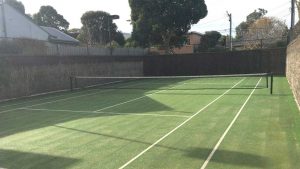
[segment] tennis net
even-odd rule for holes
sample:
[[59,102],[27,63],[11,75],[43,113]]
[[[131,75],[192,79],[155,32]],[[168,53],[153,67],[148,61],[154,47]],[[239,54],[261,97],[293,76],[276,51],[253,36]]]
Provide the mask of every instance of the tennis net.
[[[70,85],[71,91],[80,89],[89,88],[119,89],[151,90],[187,90],[222,89],[227,89],[237,82],[243,79],[246,82],[235,88],[240,89],[251,89],[255,88],[257,82],[261,77],[264,80],[256,87],[259,89],[270,88],[271,95],[273,91],[273,73],[258,73],[256,74],[243,74],[221,75],[190,76],[146,76],[142,77],[138,76],[134,77],[117,77],[95,76],[74,76],[70,77]],[[178,86],[176,88],[173,86]]]

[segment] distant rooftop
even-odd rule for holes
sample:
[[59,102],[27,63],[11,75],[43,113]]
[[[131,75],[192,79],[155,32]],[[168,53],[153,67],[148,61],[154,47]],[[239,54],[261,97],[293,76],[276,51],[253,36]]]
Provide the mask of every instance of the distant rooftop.
[[200,36],[202,36],[204,34],[194,31],[187,33],[190,34],[196,34]]
[[47,32],[50,36],[50,40],[55,41],[53,42],[58,42],[62,43],[78,45],[80,42],[76,39],[70,36],[65,33],[61,32],[61,31],[54,28],[50,27],[41,26],[41,28]]

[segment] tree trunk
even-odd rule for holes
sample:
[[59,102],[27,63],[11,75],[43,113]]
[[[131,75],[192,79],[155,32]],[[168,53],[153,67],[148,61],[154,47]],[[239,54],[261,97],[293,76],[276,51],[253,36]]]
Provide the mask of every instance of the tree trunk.
[[163,42],[164,47],[163,45],[163,47],[165,50],[165,54],[170,54],[172,53],[171,49],[170,44],[171,39],[174,33],[169,31],[168,32],[167,31],[163,37],[162,36]]

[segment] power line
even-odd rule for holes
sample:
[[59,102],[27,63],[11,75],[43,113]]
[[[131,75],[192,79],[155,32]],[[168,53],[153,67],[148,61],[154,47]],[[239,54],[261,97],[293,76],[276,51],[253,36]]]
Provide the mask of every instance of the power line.
[[202,25],[206,25],[209,24],[214,23],[220,20],[224,20],[226,18],[223,17],[221,18],[216,19],[203,23],[198,23]]
[[290,7],[289,4],[290,6],[290,2],[286,2],[282,4],[273,8],[272,8],[269,10],[267,11],[277,11],[282,8],[289,7]]

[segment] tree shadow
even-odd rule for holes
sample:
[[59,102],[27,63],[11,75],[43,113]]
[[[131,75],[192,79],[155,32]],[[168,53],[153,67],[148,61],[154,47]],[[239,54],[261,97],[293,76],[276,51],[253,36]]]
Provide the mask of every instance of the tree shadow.
[[[176,94],[188,95],[182,90],[172,90],[171,87],[177,84],[158,84],[148,89],[142,90],[138,90],[134,86],[134,91],[126,89],[127,90],[118,89],[116,88],[127,86],[133,82],[105,86],[105,88],[113,87],[114,91],[99,95],[95,94],[95,96],[81,97],[60,102],[55,102],[31,108],[59,109],[82,110],[95,110],[94,107],[107,107],[127,101],[131,99],[142,97],[139,101],[139,105],[137,104],[122,107],[119,114],[96,114],[92,115],[87,113],[64,112],[42,111],[18,110],[0,114],[0,138],[1,138],[18,133],[55,125],[56,124],[63,123],[83,118],[89,118],[105,116],[115,116],[122,115],[121,113],[137,113],[162,112],[191,113],[180,110],[178,110],[151,98],[147,94],[153,93],[153,90],[164,90],[165,87],[168,92],[154,93],[157,94],[162,94],[164,93],[175,96]],[[142,87],[148,85],[143,81],[138,86]],[[224,91],[216,91],[214,95],[219,95]],[[176,83],[181,83],[180,79],[173,82]],[[110,109],[105,109],[104,112],[109,112]]]
[[[167,106],[148,97],[142,98],[141,107],[128,106],[122,107],[122,111],[114,113],[108,113],[104,114],[100,113],[99,114],[95,113],[94,114],[87,112],[81,111],[83,112],[65,112],[55,111],[55,109],[59,110],[64,108],[55,105],[51,106],[49,111],[39,110],[28,110],[22,109],[0,114],[0,138],[1,138],[18,133],[32,130],[46,127],[51,126],[58,124],[76,120],[84,118],[90,118],[110,116],[120,116],[124,113],[137,113],[160,112],[164,112],[173,111],[173,109]],[[74,105],[69,107],[65,106],[72,109],[69,110],[79,110],[75,107],[81,105]],[[109,109],[102,111],[109,112]],[[152,106],[143,106],[146,104],[150,105]]]
[[[264,156],[257,155],[243,152],[232,151],[228,150],[224,150],[218,149],[215,153],[215,154],[211,160],[211,161],[224,164],[234,165],[243,166],[263,168],[267,167],[270,161],[270,159]],[[192,158],[203,159],[201,160],[206,160],[209,155],[213,150],[208,148],[192,148],[188,150],[186,155]]]
[[[263,156],[247,153],[234,151],[224,150],[217,150],[214,156],[211,160],[211,161],[219,163],[232,165],[243,166],[254,167],[265,168],[269,163],[269,158]],[[191,158],[198,158],[196,159],[206,160],[209,155],[213,150],[214,149],[204,148],[193,148],[185,149],[157,144],[156,147],[178,151],[182,152],[187,156]],[[101,133],[97,132],[93,132],[80,129],[79,129],[57,125],[53,126],[61,129],[68,130],[94,135],[122,140],[135,143],[142,144],[149,146],[153,144],[153,143],[123,137],[106,134]]]
[[[78,159],[70,158],[40,154],[24,152],[15,151],[11,150],[4,150],[0,149],[0,168],[15,169],[19,168],[26,169],[30,169],[34,168],[41,169],[53,169],[60,168],[62,169],[67,168],[81,161]],[[44,164],[47,163],[47,165]]]
[[[239,166],[243,166],[261,168],[265,168],[269,163],[269,158],[263,156],[247,153],[234,151],[224,150],[220,150],[220,149],[215,152],[215,154],[211,160],[211,161],[219,163]],[[212,149],[208,148],[196,148],[198,147],[193,148],[185,149],[174,147],[157,144],[156,147],[157,147],[183,152],[186,156],[199,159],[206,160],[209,155],[212,151]],[[153,144],[153,143],[142,141],[137,140],[113,135],[96,132],[87,131],[85,130],[68,127],[56,125],[53,127],[56,127],[62,129],[74,131],[103,137],[107,137],[125,141],[132,142],[149,146]]]

